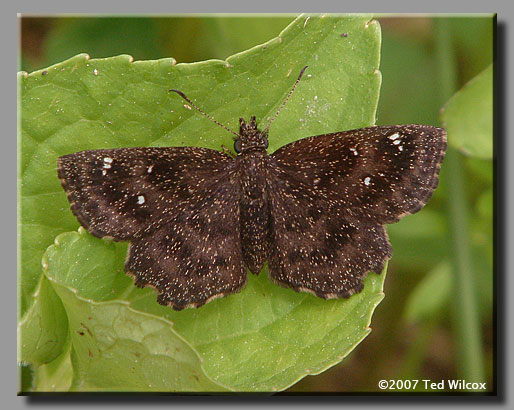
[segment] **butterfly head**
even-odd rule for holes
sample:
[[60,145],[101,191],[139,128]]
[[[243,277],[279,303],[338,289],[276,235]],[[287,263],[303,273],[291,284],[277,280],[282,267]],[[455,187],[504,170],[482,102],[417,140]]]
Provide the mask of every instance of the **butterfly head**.
[[268,133],[267,129],[262,131],[257,128],[256,117],[253,115],[248,123],[242,118],[240,118],[240,129],[239,136],[235,140],[234,145],[234,149],[237,154],[248,151],[258,151],[260,150],[265,151],[268,146]]

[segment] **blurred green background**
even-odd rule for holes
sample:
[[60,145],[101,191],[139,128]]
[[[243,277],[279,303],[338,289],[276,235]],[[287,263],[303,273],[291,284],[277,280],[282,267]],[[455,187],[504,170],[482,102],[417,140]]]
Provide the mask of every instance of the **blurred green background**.
[[[386,296],[372,318],[372,333],[340,364],[317,376],[306,377],[287,391],[295,392],[352,392],[378,391],[377,382],[381,379],[429,379],[433,381],[456,379],[487,382],[488,390],[494,390],[493,243],[493,160],[463,155],[451,147],[442,169],[440,185],[425,210],[387,227],[394,250],[385,287]],[[94,58],[128,54],[139,60],[173,57],[178,63],[225,58],[277,36],[296,16],[245,16],[143,17],[21,17],[20,22],[21,36],[20,69],[29,72],[47,67],[83,52]],[[488,16],[446,18],[430,16],[408,17],[379,16],[383,36],[381,61],[382,89],[377,116],[377,125],[415,123],[441,126],[440,110],[453,94],[493,62],[494,19]]]

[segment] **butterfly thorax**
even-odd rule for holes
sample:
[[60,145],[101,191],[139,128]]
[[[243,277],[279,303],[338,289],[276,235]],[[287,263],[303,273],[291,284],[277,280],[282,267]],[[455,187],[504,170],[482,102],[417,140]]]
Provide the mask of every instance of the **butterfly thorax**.
[[234,148],[237,154],[242,154],[252,151],[258,151],[265,153],[268,146],[268,131],[266,130],[262,131],[257,128],[256,117],[253,115],[248,123],[242,118],[240,118],[240,127],[239,138],[235,139]]

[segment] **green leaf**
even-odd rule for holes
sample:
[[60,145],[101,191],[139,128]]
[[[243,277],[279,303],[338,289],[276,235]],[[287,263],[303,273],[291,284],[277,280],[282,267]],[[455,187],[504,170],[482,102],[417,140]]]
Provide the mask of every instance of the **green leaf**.
[[445,106],[442,114],[442,118],[448,133],[448,143],[459,149],[464,153],[476,157],[490,159],[493,153],[493,71],[491,65],[467,84],[450,99]]
[[[56,176],[56,160],[58,156],[80,150],[137,146],[203,146],[219,150],[221,145],[232,146],[232,136],[194,111],[184,109],[183,101],[167,89],[181,89],[208,113],[232,129],[238,129],[238,118],[256,115],[261,125],[278,110],[303,66],[310,66],[297,90],[270,130],[270,152],[287,143],[306,136],[367,126],[374,124],[380,84],[379,60],[380,32],[378,24],[367,16],[336,17],[301,16],[273,40],[222,61],[214,60],[199,63],[174,65],[174,59],[134,62],[127,56],[93,60],[81,55],[42,71],[20,76],[21,104],[20,167],[22,272],[20,281],[23,311],[29,309],[34,302],[33,293],[41,276],[40,259],[56,235],[79,227]],[[61,245],[50,248],[46,257],[49,277],[66,311],[71,339],[75,390],[135,390],[160,389],[173,391],[231,389],[254,391],[282,390],[306,375],[318,373],[339,362],[368,334],[372,312],[382,298],[383,275],[369,274],[363,292],[346,300],[327,301],[278,287],[267,280],[266,270],[258,277],[251,275],[248,285],[240,294],[214,301],[200,309],[177,312],[157,304],[153,289],[136,289],[122,271],[126,245],[108,243],[83,234],[74,233],[57,239]],[[183,358],[161,347],[171,348],[180,344]],[[192,373],[198,378],[197,383],[181,377]],[[159,369],[160,380],[150,372],[150,368]],[[149,360],[144,363],[138,359],[134,351]]]
[[24,363],[18,362],[17,371],[18,369],[18,393],[33,391],[34,379],[34,372],[32,366],[28,364]]
[[[67,314],[72,350],[73,383],[71,389],[81,391],[217,391],[226,390],[203,375],[199,355],[173,330],[173,323],[163,318],[133,310],[126,301],[113,299],[116,295],[111,286],[103,286],[97,273],[102,265],[108,284],[110,276],[121,276],[116,266],[123,263],[118,256],[114,244],[96,239],[80,228],[79,233],[66,233],[58,236],[55,245],[49,247],[44,257],[44,264],[47,268],[46,274],[61,299]],[[84,297],[95,294],[95,298]]]
[[71,361],[71,342],[68,338],[68,342],[66,347],[61,354],[56,359],[49,363],[38,367],[35,376],[35,386],[32,391],[39,392],[61,392],[70,391],[73,374],[73,369]]
[[424,321],[432,318],[445,307],[446,307],[450,299],[450,295],[453,288],[453,280],[452,271],[450,263],[446,261],[439,264],[426,275],[419,283],[409,296],[407,300],[404,315],[405,320],[409,323],[415,323]]
[[18,361],[24,363],[29,363],[35,367],[51,362],[62,353],[68,337],[68,325],[66,313],[60,300],[46,278],[42,276],[38,287],[34,296],[34,302],[23,318],[18,323],[18,338],[19,342]]

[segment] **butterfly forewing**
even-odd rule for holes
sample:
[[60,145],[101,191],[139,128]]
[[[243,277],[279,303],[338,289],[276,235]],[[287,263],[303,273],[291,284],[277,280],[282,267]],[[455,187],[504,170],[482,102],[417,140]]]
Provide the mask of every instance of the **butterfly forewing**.
[[200,201],[205,189],[226,177],[228,167],[234,160],[224,153],[203,148],[187,147],[128,148],[84,151],[63,156],[58,159],[58,173],[71,205],[72,211],[89,232],[98,237],[108,236],[118,240],[130,240],[137,235],[150,231],[174,217],[178,209],[189,206],[196,201]]
[[416,212],[427,202],[437,184],[439,169],[446,147],[446,136],[444,130],[434,127],[412,125],[408,126],[375,127],[305,138],[282,147],[272,155],[269,189],[271,216],[270,233],[271,251],[269,263],[271,278],[277,283],[301,291],[307,291],[325,298],[346,297],[363,289],[361,280],[369,270],[380,273],[392,252],[383,224],[398,221],[404,214]]
[[370,218],[382,224],[397,222],[404,214],[417,212],[428,201],[438,183],[439,170],[446,148],[446,132],[441,128],[419,125],[372,127],[305,138],[284,146],[272,154],[283,177],[296,181],[297,189],[324,200],[338,203],[340,208],[348,209],[363,218]]

